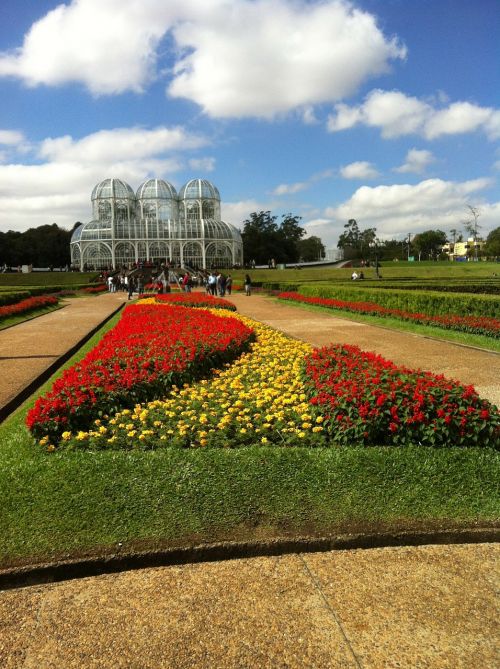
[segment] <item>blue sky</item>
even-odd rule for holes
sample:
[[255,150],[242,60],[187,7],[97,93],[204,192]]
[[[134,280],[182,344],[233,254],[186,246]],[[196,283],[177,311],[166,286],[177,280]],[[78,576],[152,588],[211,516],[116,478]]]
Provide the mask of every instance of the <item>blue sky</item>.
[[500,76],[500,3],[496,0],[183,0],[81,0],[59,4],[45,0],[4,0],[0,14],[0,230],[19,230],[54,222],[69,229],[76,220],[89,221],[91,189],[101,180],[113,176],[127,181],[134,190],[146,179],[160,176],[178,188],[194,176],[210,179],[221,191],[223,218],[239,227],[252,211],[299,214],[308,233],[319,236],[332,249],[349,218],[356,218],[361,227],[376,227],[380,238],[399,238],[431,228],[463,230],[470,205],[480,208],[481,235],[500,225]]

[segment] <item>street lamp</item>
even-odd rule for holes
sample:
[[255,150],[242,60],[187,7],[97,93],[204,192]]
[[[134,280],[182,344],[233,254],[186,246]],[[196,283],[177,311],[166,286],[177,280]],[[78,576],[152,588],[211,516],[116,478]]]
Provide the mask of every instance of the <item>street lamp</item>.
[[375,258],[375,275],[377,279],[380,279],[379,269],[378,252],[378,247],[377,240],[375,239],[371,242],[370,243],[370,247],[374,250]]

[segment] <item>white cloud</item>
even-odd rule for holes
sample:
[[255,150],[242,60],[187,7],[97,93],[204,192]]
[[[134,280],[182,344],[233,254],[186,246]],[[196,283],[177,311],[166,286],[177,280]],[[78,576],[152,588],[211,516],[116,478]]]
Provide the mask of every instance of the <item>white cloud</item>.
[[407,152],[405,163],[394,169],[395,172],[402,173],[413,173],[420,174],[424,172],[429,164],[435,161],[433,154],[427,150],[420,150],[413,148]]
[[281,196],[284,195],[293,194],[305,190],[308,186],[308,182],[297,182],[292,184],[281,184],[275,188],[272,192],[273,195]]
[[341,176],[346,179],[372,179],[378,177],[379,173],[370,162],[364,161],[356,161],[341,168],[340,171]]
[[[354,218],[364,227],[376,227],[379,236],[384,237],[438,228],[446,230],[460,225],[466,217],[466,204],[477,203],[480,191],[491,185],[491,179],[482,178],[464,182],[454,182],[437,179],[424,180],[417,184],[385,185],[373,187],[364,186],[356,190],[350,198],[339,206],[327,208],[325,212],[326,217],[342,221]],[[485,228],[496,226],[495,217],[500,209],[500,203],[481,203],[482,219]]]
[[224,221],[230,223],[240,230],[243,230],[243,221],[249,218],[250,214],[254,212],[267,211],[272,210],[272,205],[269,203],[265,203],[259,202],[253,199],[250,199],[237,202],[221,202],[221,216]]
[[327,127],[330,132],[336,132],[354,127],[359,124],[379,128],[383,138],[393,138],[416,133],[430,140],[448,134],[459,134],[481,130],[492,140],[500,136],[500,111],[490,108],[481,107],[467,102],[456,102],[443,109],[436,109],[431,104],[397,91],[385,91],[377,89],[369,93],[361,105],[352,107],[342,103],[337,104],[332,115],[328,117]]
[[24,143],[25,140],[23,132],[12,130],[0,130],[0,145],[15,146]]
[[194,170],[198,170],[204,172],[210,172],[215,169],[216,159],[213,157],[203,157],[201,158],[193,158],[188,161],[189,167]]
[[304,181],[290,184],[280,184],[272,191],[272,195],[280,196],[292,194],[305,190],[312,184],[319,181],[330,178],[334,175],[334,171],[329,168],[312,175]]
[[204,21],[193,21],[176,25],[173,31],[177,44],[188,52],[175,65],[174,78],[168,89],[170,95],[189,99],[200,105],[207,114],[214,117],[234,117],[257,116],[267,119],[295,108],[338,99],[351,94],[368,78],[388,71],[388,63],[392,59],[405,57],[406,51],[395,39],[387,41],[370,14],[361,12],[342,0],[311,3],[280,0],[233,0],[218,6]]
[[208,144],[201,136],[192,134],[179,127],[170,128],[160,127],[154,129],[128,128],[100,131],[77,140],[69,136],[44,139],[35,150],[39,164],[24,164],[20,163],[0,164],[0,209],[4,214],[7,228],[20,230],[54,222],[67,229],[77,220],[87,221],[91,217],[90,197],[93,186],[110,175],[126,180],[134,189],[147,178],[154,176],[168,179],[178,171],[187,167],[184,152]]
[[[188,0],[167,3],[161,0],[73,0],[69,5],[61,4],[32,25],[19,49],[0,54],[0,75],[20,78],[29,85],[59,85],[79,81],[94,94],[116,94],[129,90],[141,93],[162,68],[171,78],[167,92],[172,96],[192,100],[212,117],[236,117],[255,116],[267,118],[296,109],[302,109],[305,123],[315,122],[311,105],[340,99],[355,92],[366,79],[388,72],[391,60],[405,58],[406,50],[395,38],[385,38],[372,15],[356,8],[346,0],[210,0]],[[160,43],[168,34],[174,46],[166,53],[170,61],[159,63]]]

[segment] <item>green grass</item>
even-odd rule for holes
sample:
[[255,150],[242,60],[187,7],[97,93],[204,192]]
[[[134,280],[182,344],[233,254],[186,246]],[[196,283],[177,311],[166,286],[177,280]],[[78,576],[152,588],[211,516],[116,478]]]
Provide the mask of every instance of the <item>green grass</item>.
[[70,287],[76,284],[85,284],[94,281],[98,275],[94,272],[90,273],[70,272],[47,272],[15,273],[0,273],[0,288],[6,286],[14,288],[18,288],[29,289],[30,287],[51,286],[56,286],[60,285]]
[[[500,473],[500,454],[488,449],[427,449],[417,448],[323,449],[251,447],[237,450],[160,450],[152,452],[57,452],[49,455],[33,444],[23,424],[27,408],[33,404],[34,397],[0,427],[0,564],[12,565],[62,557],[113,553],[121,542],[124,549],[182,546],[229,539],[246,540],[298,535],[323,535],[337,532],[451,528],[496,524],[500,507],[498,484]],[[98,334],[66,366],[95,345]],[[117,320],[115,316],[103,330],[111,328]]]
[[490,351],[500,352],[500,340],[489,337],[451,330],[404,321],[396,318],[361,314],[355,314],[346,310],[334,309],[288,300],[275,300],[280,303],[306,310],[326,313],[331,316],[382,327],[394,330],[411,333],[468,346],[475,347]]
[[[401,279],[405,280],[412,279],[461,279],[461,280],[494,278],[495,274],[500,276],[500,263],[489,262],[453,263],[448,261],[436,262],[405,262],[382,261],[380,273],[384,277],[380,281]],[[279,270],[237,270],[231,271],[234,283],[242,283],[245,274],[249,273],[253,282],[292,282],[304,283],[310,281],[326,281],[347,280],[351,278],[352,268],[333,268],[317,267],[298,270],[293,269]],[[375,278],[375,271],[373,267],[363,269],[366,279]]]

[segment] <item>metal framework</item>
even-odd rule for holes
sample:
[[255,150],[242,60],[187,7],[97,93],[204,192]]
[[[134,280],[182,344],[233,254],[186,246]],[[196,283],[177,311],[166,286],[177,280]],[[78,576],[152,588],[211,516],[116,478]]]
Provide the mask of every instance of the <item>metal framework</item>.
[[209,269],[214,268],[227,268],[243,264],[243,247],[240,232],[233,226],[221,220],[220,194],[217,188],[205,179],[192,179],[181,188],[178,195],[172,184],[160,179],[151,179],[141,184],[136,194],[129,185],[118,179],[106,179],[95,186],[91,196],[93,220],[76,228],[71,238],[71,255],[72,265],[83,271],[127,267],[143,262],[159,263],[169,261],[173,266]]

